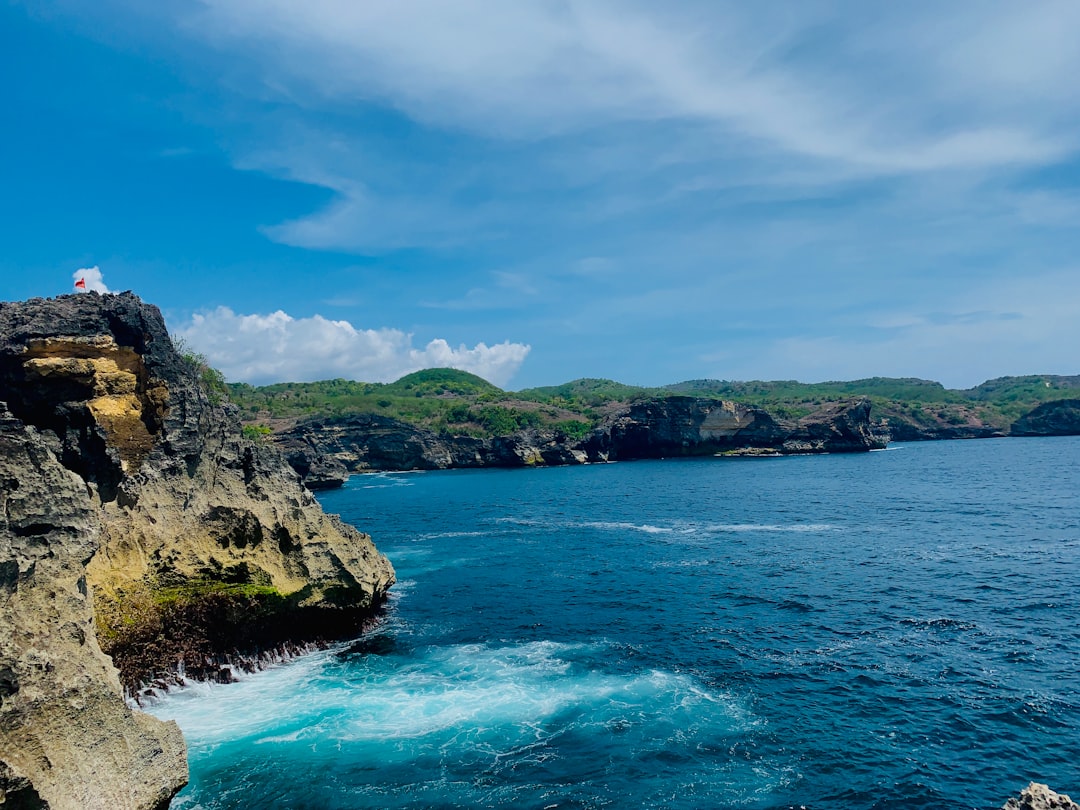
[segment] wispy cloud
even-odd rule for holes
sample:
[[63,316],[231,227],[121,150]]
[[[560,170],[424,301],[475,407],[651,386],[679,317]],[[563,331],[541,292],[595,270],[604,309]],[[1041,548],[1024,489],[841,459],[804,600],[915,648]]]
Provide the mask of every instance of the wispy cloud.
[[[278,143],[241,153],[239,164],[332,189],[337,198],[323,209],[265,228],[267,236],[290,245],[364,252],[417,246],[452,247],[499,238],[520,238],[534,224],[563,232],[580,220],[623,222],[641,210],[671,208],[697,188],[755,198],[754,188],[784,188],[785,195],[870,178],[965,172],[979,175],[1043,166],[1080,149],[1080,104],[1068,77],[1080,72],[1080,44],[1058,32],[1080,26],[1080,7],[1066,0],[1015,9],[961,0],[943,9],[790,2],[763,12],[735,2],[691,2],[677,7],[589,0],[520,3],[314,0],[301,6],[284,0],[206,0],[185,23],[191,35],[249,59],[249,72],[233,81],[253,94],[274,97],[297,115],[273,122]],[[350,116],[375,104],[439,136],[401,143],[377,135]],[[567,208],[566,194],[583,195],[580,206]]]
[[[963,165],[1043,161],[1075,143],[1075,136],[1037,99],[1026,101],[1019,92],[1036,88],[1067,101],[1070,69],[1080,65],[1080,49],[1066,32],[1080,20],[1075,3],[1049,2],[1020,10],[962,2],[921,10],[855,5],[786,4],[773,12],[753,12],[742,3],[691,3],[678,8],[587,0],[493,4],[472,0],[448,4],[436,0],[354,3],[343,0],[314,0],[301,6],[286,1],[206,0],[204,12],[191,26],[229,48],[239,44],[267,57],[262,67],[282,91],[315,98],[305,103],[380,100],[419,120],[503,137],[539,137],[614,122],[692,119],[715,124],[748,139],[766,139],[782,150],[885,171],[907,171]],[[1032,115],[1024,121],[1013,115],[1019,105]]]
[[309,381],[342,377],[369,382],[390,382],[410,372],[426,368],[450,367],[472,372],[502,387],[509,381],[528,355],[531,347],[518,343],[505,342],[489,346],[481,342],[470,348],[464,345],[454,348],[444,339],[433,339],[422,348],[412,346],[412,335],[393,329],[358,329],[347,321],[327,319],[318,315],[308,318],[294,318],[282,311],[264,315],[241,315],[226,307],[220,307],[212,311],[193,315],[190,321],[173,331],[206,356],[211,364],[222,371],[229,380],[261,384],[283,381]]

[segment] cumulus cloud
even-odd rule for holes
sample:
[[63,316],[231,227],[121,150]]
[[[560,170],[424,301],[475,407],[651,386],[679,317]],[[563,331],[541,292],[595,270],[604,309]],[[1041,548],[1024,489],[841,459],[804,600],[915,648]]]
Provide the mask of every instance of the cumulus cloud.
[[[87,292],[94,291],[100,293],[105,294],[110,292],[103,280],[103,275],[98,266],[77,269],[72,275],[74,282],[76,292]],[[78,284],[81,280],[82,285]]]
[[412,345],[412,335],[395,329],[358,329],[346,321],[328,319],[318,315],[308,318],[294,318],[280,310],[267,315],[236,313],[225,306],[212,311],[193,315],[189,323],[173,331],[207,357],[211,365],[221,370],[229,380],[264,384],[283,381],[309,381],[339,377],[370,382],[390,382],[408,373],[426,368],[451,367],[473,373],[503,387],[519,368],[530,351],[530,346],[506,341],[490,346],[482,342],[470,348],[463,344],[454,349],[444,339],[435,339],[419,350]]

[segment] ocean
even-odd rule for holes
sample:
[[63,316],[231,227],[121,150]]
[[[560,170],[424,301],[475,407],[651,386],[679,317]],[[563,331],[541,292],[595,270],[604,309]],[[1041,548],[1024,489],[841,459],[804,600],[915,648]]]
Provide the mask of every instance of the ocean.
[[178,720],[190,748],[191,784],[173,801],[176,808],[537,808],[993,808],[1033,780],[1080,794],[1080,437],[920,443],[857,455],[646,461],[576,467],[361,475],[319,497],[325,508],[371,534],[400,577],[380,624],[365,638],[267,669],[230,685],[194,685],[171,693],[149,708],[155,715]]

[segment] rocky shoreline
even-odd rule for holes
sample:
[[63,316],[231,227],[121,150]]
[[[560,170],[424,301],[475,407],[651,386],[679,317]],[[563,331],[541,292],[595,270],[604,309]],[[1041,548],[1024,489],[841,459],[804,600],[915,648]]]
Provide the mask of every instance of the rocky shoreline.
[[635,459],[727,455],[783,455],[817,453],[862,452],[886,446],[888,438],[877,433],[870,419],[871,403],[866,397],[829,405],[799,420],[777,419],[764,409],[721,400],[683,396],[675,396],[635,403],[613,413],[585,438],[574,438],[559,430],[529,429],[491,438],[446,435],[383,416],[364,414],[308,421],[271,437],[311,489],[339,487],[352,473],[367,471],[458,469],[489,467],[504,468],[571,465]]
[[1024,437],[1080,435],[1080,399],[1063,399],[1042,404],[1024,416],[1011,426],[1011,435]]
[[552,428],[530,428],[487,438],[438,432],[382,415],[362,413],[326,418],[313,418],[279,428],[269,436],[312,490],[340,487],[350,475],[359,472],[557,466],[624,460],[708,455],[758,457],[821,453],[858,452],[882,448],[890,442],[1080,435],[1080,400],[1059,400],[1041,404],[1006,430],[972,419],[964,424],[921,424],[909,415],[887,410],[884,416],[872,413],[871,399],[863,396],[826,404],[799,420],[777,418],[764,408],[713,398],[665,395],[614,408],[583,438]]
[[158,310],[132,295],[87,294],[0,304],[0,477],[3,483],[0,517],[0,625],[11,630],[0,637],[0,801],[23,807],[163,808],[188,779],[180,729],[129,708],[124,697],[141,685],[186,675],[221,680],[226,662],[251,662],[268,653],[355,635],[377,615],[395,573],[367,536],[324,512],[274,446],[243,437],[237,413],[214,387],[214,377],[196,358],[177,353]]

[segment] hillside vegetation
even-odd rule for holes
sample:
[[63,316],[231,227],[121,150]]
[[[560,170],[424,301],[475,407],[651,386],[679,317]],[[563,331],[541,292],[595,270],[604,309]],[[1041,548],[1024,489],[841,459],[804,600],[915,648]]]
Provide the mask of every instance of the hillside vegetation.
[[305,419],[345,416],[360,413],[375,413],[437,431],[461,435],[489,436],[504,435],[529,427],[556,427],[573,436],[585,435],[598,414],[522,398],[501,389],[473,374],[452,369],[430,369],[414,372],[390,384],[357,382],[340,379],[307,383],[284,383],[258,387],[242,383],[229,385],[231,400],[240,407],[245,423],[271,426],[277,430]]
[[830,382],[690,380],[658,388],[633,387],[609,379],[580,379],[558,385],[507,392],[468,372],[451,369],[430,369],[412,373],[392,383],[366,383],[339,379],[307,383],[286,383],[257,387],[241,383],[228,385],[231,400],[241,408],[246,423],[281,428],[304,419],[375,413],[445,433],[482,436],[503,435],[527,427],[551,427],[582,436],[605,414],[622,405],[645,398],[684,395],[732,400],[764,407],[778,416],[798,419],[824,404],[861,395],[872,399],[875,419],[932,429],[962,426],[981,426],[1006,432],[1012,422],[1042,402],[1080,396],[1080,376],[1037,375],[999,378],[966,390],[948,390],[939,383],[915,378],[878,378]]

